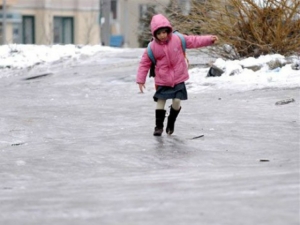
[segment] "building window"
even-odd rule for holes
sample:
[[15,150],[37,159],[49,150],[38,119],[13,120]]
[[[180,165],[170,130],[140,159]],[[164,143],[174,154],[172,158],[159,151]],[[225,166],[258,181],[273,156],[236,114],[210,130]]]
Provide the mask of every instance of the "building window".
[[[35,20],[34,16],[23,16],[22,19],[22,28],[23,44],[35,44]],[[14,36],[17,35],[15,32],[18,32],[14,30]]]
[[145,4],[141,4],[140,6],[139,4],[139,16],[140,20],[141,18],[145,18],[146,17],[147,7],[149,7]]
[[[118,1],[116,0],[112,0],[108,1],[110,2],[110,10],[111,17],[109,18],[116,19],[117,19],[118,14],[117,16],[118,9],[117,11],[118,3],[117,5]],[[109,8],[106,7],[107,1],[103,0],[99,0],[101,1],[100,18],[105,17],[104,14],[106,13],[102,10],[109,10]]]
[[111,9],[112,17],[113,19],[117,19],[117,0],[111,0]]
[[[153,15],[157,13],[157,6],[154,4],[140,4],[139,7],[139,19],[145,19],[147,20],[150,15]],[[151,18],[150,19],[151,21]]]
[[71,17],[54,17],[54,25],[53,38],[53,42],[56,44],[73,44],[74,42],[74,28],[73,23],[74,25],[74,19]]

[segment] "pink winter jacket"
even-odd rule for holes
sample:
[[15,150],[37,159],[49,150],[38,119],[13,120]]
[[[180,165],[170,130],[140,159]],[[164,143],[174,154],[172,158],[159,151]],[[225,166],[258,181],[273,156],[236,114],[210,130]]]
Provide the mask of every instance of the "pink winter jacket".
[[[175,85],[185,81],[189,79],[188,68],[182,47],[181,39],[176,35],[172,33],[172,27],[170,23],[167,18],[160,14],[153,16],[151,23],[151,31],[154,38],[154,33],[158,28],[167,27],[171,29],[171,31],[168,37],[168,41],[162,42],[155,38],[151,45],[151,49],[156,60],[155,75],[155,84],[158,86],[165,86],[174,87]],[[147,53],[147,49],[145,49],[140,62],[137,74],[136,81],[137,83],[142,84],[146,83],[146,78],[152,62]],[[202,36],[188,36],[184,35],[186,43],[186,48],[197,48],[214,44],[210,35]]]

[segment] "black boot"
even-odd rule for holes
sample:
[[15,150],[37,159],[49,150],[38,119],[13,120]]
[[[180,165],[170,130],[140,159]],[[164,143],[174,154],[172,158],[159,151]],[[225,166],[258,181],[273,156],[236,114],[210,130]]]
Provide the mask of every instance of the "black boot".
[[170,115],[169,113],[168,120],[166,129],[166,133],[170,135],[174,132],[174,128],[176,119],[181,109],[181,106],[179,110],[174,110],[171,105],[170,111]]
[[155,112],[156,116],[156,128],[155,126],[153,135],[156,136],[161,136],[163,132],[164,122],[166,110],[161,109],[157,109]]

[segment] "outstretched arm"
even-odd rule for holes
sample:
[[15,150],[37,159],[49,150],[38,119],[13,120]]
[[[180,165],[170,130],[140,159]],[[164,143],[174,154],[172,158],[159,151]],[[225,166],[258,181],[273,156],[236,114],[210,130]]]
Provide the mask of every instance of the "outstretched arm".
[[189,36],[185,35],[186,44],[187,48],[196,48],[208,46],[212,45],[218,41],[218,37],[214,35],[203,35],[199,36],[193,35]]

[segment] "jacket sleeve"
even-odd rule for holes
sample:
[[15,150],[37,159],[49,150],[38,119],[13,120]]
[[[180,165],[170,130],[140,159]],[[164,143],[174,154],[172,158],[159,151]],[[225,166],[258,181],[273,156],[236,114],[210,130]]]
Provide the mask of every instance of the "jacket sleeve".
[[197,48],[202,47],[209,46],[213,44],[212,38],[212,35],[203,35],[199,36],[191,35],[192,36],[185,35],[184,37],[186,41],[186,47],[189,48]]
[[149,57],[147,52],[147,48],[146,48],[143,54],[140,62],[139,65],[136,78],[136,82],[144,84],[146,81],[146,79],[147,75],[152,63]]

